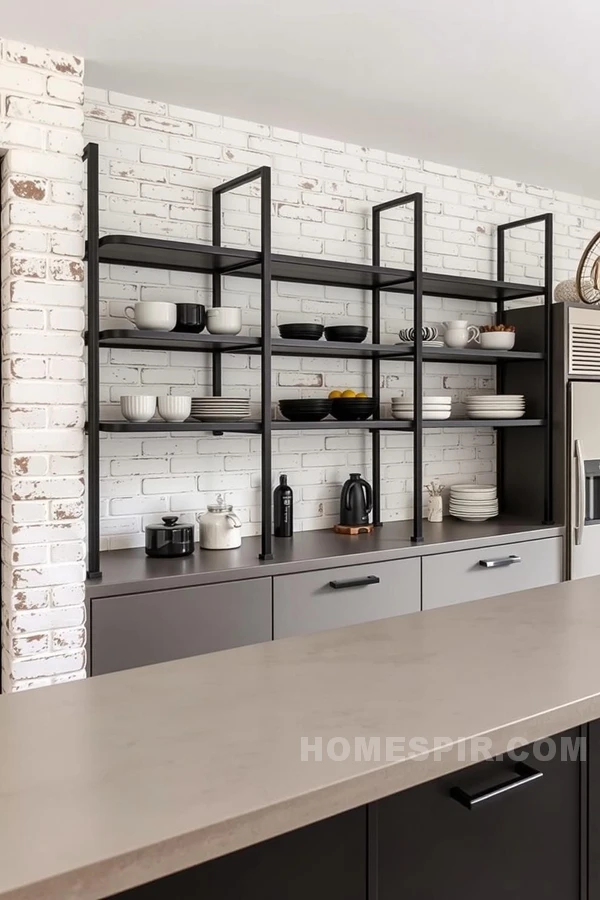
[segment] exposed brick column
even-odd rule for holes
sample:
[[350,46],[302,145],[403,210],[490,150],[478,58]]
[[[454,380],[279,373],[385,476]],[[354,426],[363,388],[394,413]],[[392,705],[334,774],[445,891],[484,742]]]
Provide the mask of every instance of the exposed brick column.
[[84,539],[84,413],[83,162],[83,60],[73,56],[0,40],[0,156],[2,152],[1,285],[2,325],[2,680],[5,693],[85,676]]

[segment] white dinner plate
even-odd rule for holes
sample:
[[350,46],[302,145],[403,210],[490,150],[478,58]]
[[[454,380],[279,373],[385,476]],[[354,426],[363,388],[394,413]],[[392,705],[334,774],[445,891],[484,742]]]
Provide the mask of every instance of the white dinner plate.
[[476,419],[516,419],[524,416],[524,410],[506,410],[484,411],[479,411],[469,410],[468,413],[469,418]]

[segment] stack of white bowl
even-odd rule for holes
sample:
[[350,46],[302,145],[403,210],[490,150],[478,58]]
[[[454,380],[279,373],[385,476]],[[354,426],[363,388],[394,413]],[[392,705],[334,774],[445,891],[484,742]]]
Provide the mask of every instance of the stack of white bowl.
[[464,521],[481,522],[498,515],[498,508],[497,489],[495,485],[456,484],[450,487],[449,514]]
[[[442,420],[450,418],[452,403],[452,399],[450,395],[440,396],[423,397],[422,401],[423,419]],[[412,399],[407,399],[403,397],[392,397],[391,416],[396,419],[411,420],[414,418],[414,404]]]
[[525,411],[525,397],[521,395],[503,395],[473,395],[467,398],[467,414],[469,418],[478,419],[512,419],[524,417]]
[[192,398],[191,411],[192,417],[206,422],[237,421],[250,417],[250,401],[246,398],[204,397],[200,398]]

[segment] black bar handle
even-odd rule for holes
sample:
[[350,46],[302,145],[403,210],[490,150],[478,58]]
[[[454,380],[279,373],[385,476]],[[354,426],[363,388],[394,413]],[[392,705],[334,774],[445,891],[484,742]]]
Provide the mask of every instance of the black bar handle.
[[362,578],[358,578],[343,580],[339,581],[339,580],[330,581],[329,585],[332,589],[337,590],[354,587],[375,585],[380,583],[380,577],[371,575]]
[[521,557],[514,555],[508,555],[510,556],[498,559],[483,559],[479,560],[479,566],[485,568],[497,568],[510,566],[522,562]]
[[470,793],[459,787],[453,787],[450,791],[450,796],[469,810],[475,809],[483,803],[513,790],[524,786],[542,777],[543,773],[524,763],[520,762],[514,765],[514,773],[517,777],[491,789],[478,792]]

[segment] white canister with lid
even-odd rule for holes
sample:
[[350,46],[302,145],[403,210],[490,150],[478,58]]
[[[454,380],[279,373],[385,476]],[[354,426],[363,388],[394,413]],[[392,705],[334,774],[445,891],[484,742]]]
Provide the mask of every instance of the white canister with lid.
[[242,524],[238,516],[234,513],[231,505],[226,504],[223,495],[218,495],[215,504],[209,504],[205,513],[197,515],[200,528],[200,548],[211,550],[234,549],[241,546],[241,530]]

